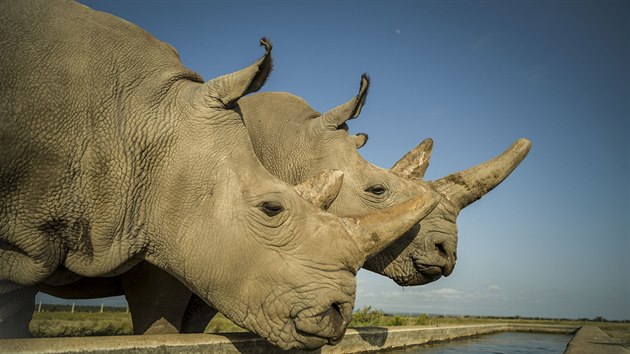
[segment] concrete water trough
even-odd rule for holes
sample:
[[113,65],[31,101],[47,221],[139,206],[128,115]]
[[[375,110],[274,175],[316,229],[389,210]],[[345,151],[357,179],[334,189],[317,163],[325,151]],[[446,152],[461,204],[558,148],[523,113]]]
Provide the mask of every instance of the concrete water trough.
[[[615,353],[630,354],[630,351],[614,341],[597,327],[589,326],[585,327],[544,325],[514,324],[499,323],[479,325],[370,327],[348,329],[342,342],[335,346],[325,346],[318,350],[304,353],[364,353],[398,349],[417,345],[499,332],[507,332],[577,333],[570,342],[565,353],[572,354],[610,354]],[[227,333],[225,334],[185,334],[141,336],[82,337],[64,338],[47,338],[0,340],[0,353],[180,353],[288,353],[271,345],[256,335],[249,333]]]

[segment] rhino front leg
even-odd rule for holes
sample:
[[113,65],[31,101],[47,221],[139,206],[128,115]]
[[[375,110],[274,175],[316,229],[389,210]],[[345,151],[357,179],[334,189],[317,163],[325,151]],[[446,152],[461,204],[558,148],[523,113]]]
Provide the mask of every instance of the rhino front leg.
[[35,306],[35,297],[37,290],[37,286],[23,286],[7,281],[0,281],[0,338],[17,338],[32,337],[29,328],[29,324],[32,318]]
[[182,322],[181,331],[183,333],[203,333],[205,330],[208,324],[217,313],[218,311],[204,302],[201,298],[194,294],[192,294],[184,315]]
[[132,318],[134,334],[158,334],[179,333],[183,316],[191,296],[191,291],[168,273],[147,262],[142,262],[122,275],[122,283],[129,306]]

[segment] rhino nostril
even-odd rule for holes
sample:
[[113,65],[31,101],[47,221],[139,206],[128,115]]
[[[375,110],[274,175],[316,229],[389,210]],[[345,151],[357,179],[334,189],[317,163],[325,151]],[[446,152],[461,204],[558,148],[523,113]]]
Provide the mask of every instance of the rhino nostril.
[[333,303],[326,313],[325,316],[329,317],[331,326],[336,329],[342,329],[345,325],[345,319],[341,309],[341,306],[337,303]]
[[435,249],[439,252],[440,256],[447,258],[448,258],[448,255],[445,247],[443,243],[436,243],[435,245]]

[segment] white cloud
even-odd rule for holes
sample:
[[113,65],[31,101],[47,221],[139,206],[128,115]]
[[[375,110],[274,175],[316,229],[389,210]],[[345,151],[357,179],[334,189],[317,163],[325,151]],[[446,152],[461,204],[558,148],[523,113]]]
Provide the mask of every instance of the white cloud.
[[443,288],[441,289],[437,289],[433,291],[432,290],[432,295],[442,299],[457,299],[462,297],[462,292],[456,289],[452,288]]
[[492,285],[488,285],[488,290],[493,291],[501,290],[504,288],[500,286],[495,284],[490,284]]

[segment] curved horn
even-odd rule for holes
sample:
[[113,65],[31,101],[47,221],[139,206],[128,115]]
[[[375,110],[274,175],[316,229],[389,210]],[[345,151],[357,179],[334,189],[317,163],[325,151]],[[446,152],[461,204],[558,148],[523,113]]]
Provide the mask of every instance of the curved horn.
[[368,135],[364,133],[360,133],[356,135],[351,135],[350,137],[353,141],[357,149],[358,149],[364,146],[368,140]]
[[392,172],[402,177],[411,178],[422,179],[429,165],[432,151],[433,143],[432,139],[429,138],[424,140],[416,147],[403,156],[391,169]]
[[479,199],[498,185],[514,170],[527,155],[531,147],[531,143],[528,139],[520,138],[501,154],[493,159],[463,171],[449,175],[432,182],[431,185],[447,199],[457,206],[460,210]]
[[342,186],[344,173],[339,170],[325,170],[318,175],[310,177],[294,187],[300,196],[323,210],[327,210],[332,203],[336,198]]
[[247,94],[258,91],[265,83],[272,69],[272,59],[271,55],[272,45],[268,39],[262,38],[259,44],[265,48],[265,53],[258,61],[247,67],[241,70],[210,80],[203,85],[202,93],[206,106],[217,109],[226,109],[232,107],[238,99]]
[[365,102],[369,87],[370,80],[368,74],[363,74],[361,77],[361,82],[359,92],[353,99],[343,104],[332,109],[320,116],[320,121],[325,128],[331,130],[336,130],[348,120],[358,117]]
[[408,200],[395,206],[369,214],[357,217],[348,217],[342,218],[348,229],[351,235],[354,235],[357,242],[366,259],[384,249],[401,236],[409,229],[427,216],[437,205],[441,196],[430,188],[426,188],[426,192],[414,198]]

